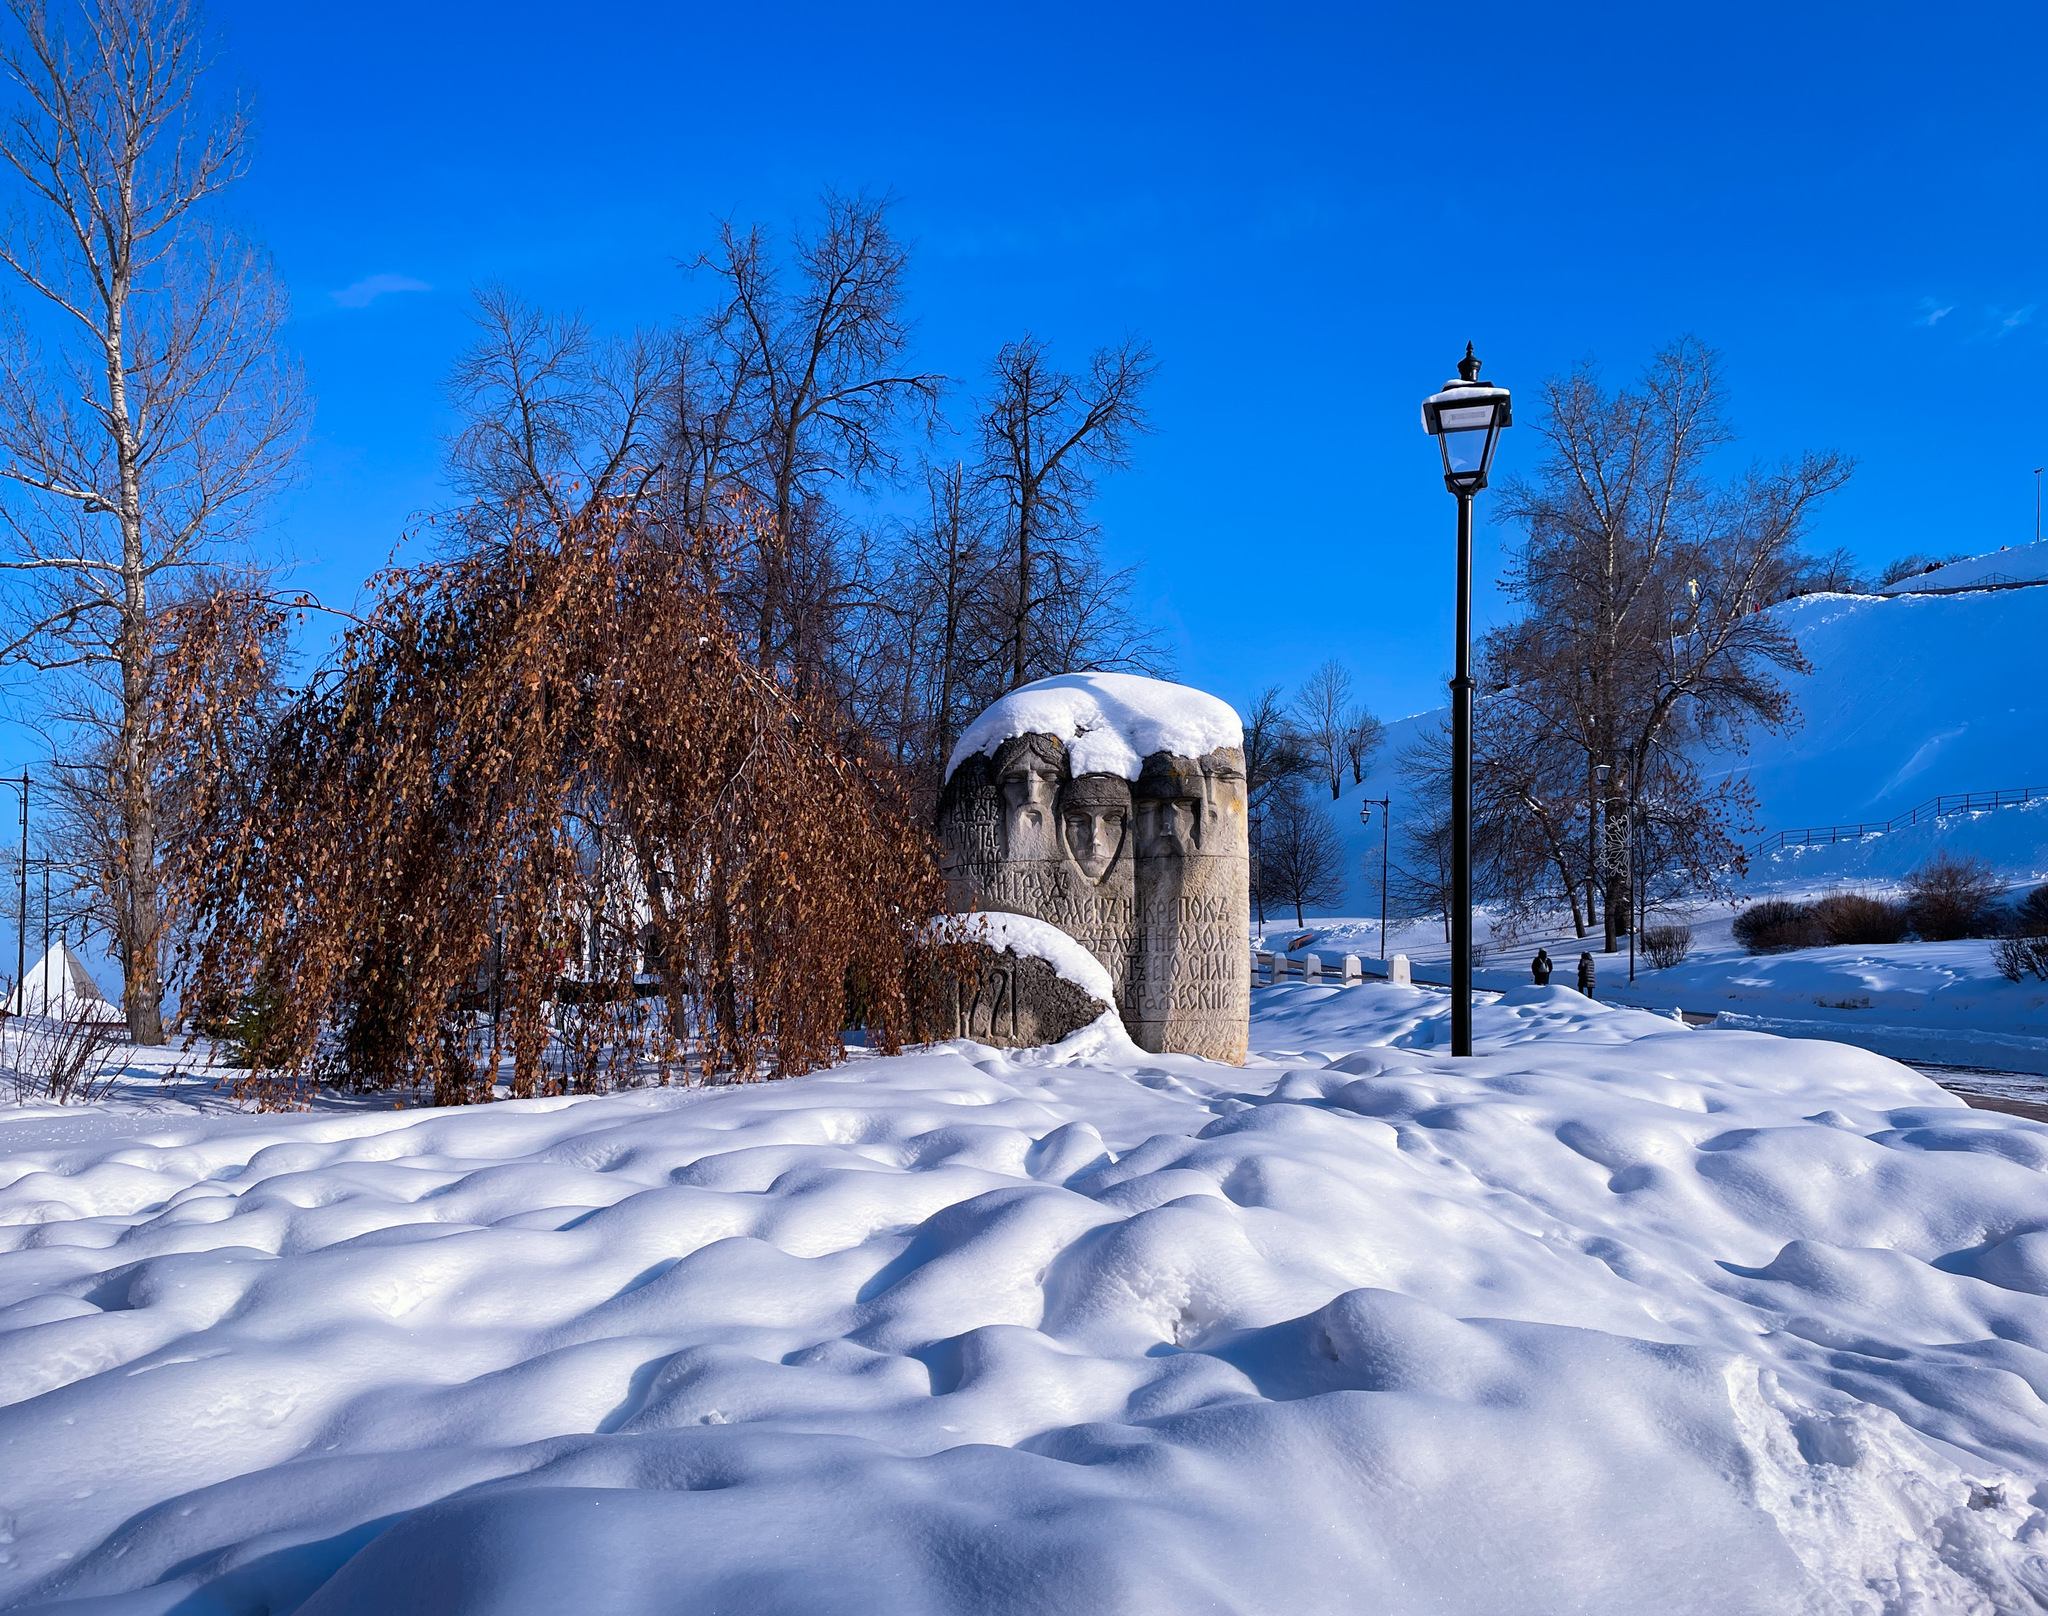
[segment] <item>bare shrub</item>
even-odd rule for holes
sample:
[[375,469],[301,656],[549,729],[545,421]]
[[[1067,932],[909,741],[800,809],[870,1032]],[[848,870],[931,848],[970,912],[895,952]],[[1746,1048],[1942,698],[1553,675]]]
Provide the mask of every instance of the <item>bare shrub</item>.
[[1735,917],[1732,928],[1735,939],[1751,954],[1764,954],[1822,945],[1827,941],[1810,905],[1783,899],[1766,899],[1751,905]]
[[1997,939],[1993,944],[1993,961],[2002,974],[2011,981],[2019,982],[2027,975],[2048,981],[2048,937],[2034,936],[2010,936]]
[[1660,969],[1669,969],[1683,962],[1689,953],[1692,942],[1692,932],[1690,927],[1681,923],[1644,925],[1641,941],[1653,964]]
[[1865,894],[1837,893],[1819,899],[1811,907],[1828,943],[1832,945],[1888,944],[1900,942],[1909,927],[1906,905]]
[[82,1008],[60,1016],[11,1016],[0,1030],[0,1061],[12,1083],[16,1103],[86,1104],[104,1097],[125,1065],[119,1052],[124,1029]]
[[1944,941],[1983,935],[1990,929],[1992,907],[2006,888],[1991,865],[1975,857],[1957,857],[1941,849],[1906,878],[1907,909],[1912,927],[1926,941]]
[[2027,937],[2048,936],[2048,884],[2036,888],[2014,906],[2012,914],[2012,930],[2015,935]]

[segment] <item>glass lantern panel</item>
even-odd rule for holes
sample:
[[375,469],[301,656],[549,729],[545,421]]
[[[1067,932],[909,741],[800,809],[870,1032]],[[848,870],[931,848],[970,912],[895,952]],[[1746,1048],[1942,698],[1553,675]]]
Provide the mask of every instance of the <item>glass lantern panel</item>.
[[1481,413],[1485,423],[1473,429],[1453,430],[1447,425],[1452,412],[1443,412],[1446,429],[1441,435],[1446,464],[1452,473],[1477,473],[1484,468],[1490,431],[1491,410],[1458,413]]
[[1439,424],[1445,431],[1461,431],[1486,427],[1493,418],[1494,406],[1489,403],[1480,405],[1441,408],[1439,412]]

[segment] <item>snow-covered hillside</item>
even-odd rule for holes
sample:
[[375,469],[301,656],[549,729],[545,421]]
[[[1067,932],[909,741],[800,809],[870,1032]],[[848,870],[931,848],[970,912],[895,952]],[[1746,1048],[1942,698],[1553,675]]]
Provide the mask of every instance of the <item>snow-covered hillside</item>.
[[1524,989],[1477,1011],[1478,1059],[1441,1056],[1442,994],[1378,986],[1259,991],[1249,1067],[1142,1054],[1101,1026],[1048,1053],[1006,1054],[965,1043],[746,1089],[269,1117],[116,1104],[0,1120],[0,1605],[76,1616],[540,1616],[728,1611],[760,1616],[1000,1616],[1076,1611],[1740,1613],[1744,1616],[2017,1616],[2047,1597],[2048,1127],[1964,1106],[1903,1067],[1850,1048],[1686,1028],[1555,989]]
[[1900,594],[1917,590],[1964,588],[1978,585],[2048,579],[2048,540],[2004,548],[1913,575],[1886,588],[1885,593]]
[[[1759,822],[1765,830],[1890,818],[1937,794],[2048,785],[2048,681],[2040,666],[2048,638],[2048,587],[1940,596],[1809,596],[1772,607],[1795,632],[1814,672],[1789,681],[1802,722],[1784,735],[1757,735],[1746,758],[1707,759],[1710,771],[1746,774],[1759,800]],[[2048,880],[2048,805],[1947,820],[1860,843],[1787,850],[1758,861],[1750,876],[1754,892],[1893,880],[1923,861],[1937,844],[1990,859],[2014,882]],[[1396,847],[1406,802],[1393,762],[1401,748],[1444,718],[1441,709],[1389,725],[1388,742],[1371,777],[1329,806],[1345,843],[1349,892],[1331,914],[1377,913],[1380,826],[1359,824],[1360,799],[1394,794]]]

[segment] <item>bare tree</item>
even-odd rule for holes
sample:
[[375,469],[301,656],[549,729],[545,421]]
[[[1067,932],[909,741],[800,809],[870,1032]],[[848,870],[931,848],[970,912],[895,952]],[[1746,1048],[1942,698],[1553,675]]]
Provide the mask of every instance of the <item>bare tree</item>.
[[581,315],[550,315],[524,303],[502,286],[486,286],[475,293],[476,336],[450,372],[449,398],[463,424],[449,445],[449,464],[457,489],[478,502],[471,519],[501,538],[511,511],[527,505],[557,523],[602,501],[641,499],[660,472],[667,413],[673,408],[678,358],[673,339],[640,330],[623,339],[600,339]]
[[992,537],[993,522],[965,465],[958,462],[946,467],[926,466],[927,513],[900,532],[872,615],[889,671],[867,708],[869,729],[892,743],[896,762],[909,773],[920,803],[935,806],[945,764],[956,736],[1000,682],[994,671],[1002,649],[989,635],[989,584],[1000,560]]
[[239,103],[212,115],[201,100],[204,51],[195,7],[187,0],[87,0],[75,38],[57,29],[43,0],[12,0],[13,36],[0,62],[24,100],[0,127],[0,155],[18,178],[23,204],[0,239],[0,258],[28,299],[8,312],[0,349],[0,477],[11,490],[0,510],[10,549],[6,657],[36,670],[39,696],[60,689],[97,713],[112,738],[107,809],[118,824],[114,919],[130,1036],[142,1044],[162,1043],[159,752],[168,744],[156,682],[164,591],[231,553],[287,470],[303,424],[298,377],[278,349],[287,301],[263,254],[205,218],[206,204],[243,172],[249,117]]
[[1264,889],[1259,875],[1267,810],[1278,791],[1314,769],[1281,699],[1281,686],[1271,685],[1262,690],[1242,714],[1248,807],[1248,835],[1252,877],[1252,894],[1263,924]]
[[1266,810],[1258,877],[1261,900],[1294,906],[1298,924],[1304,924],[1304,907],[1340,903],[1346,891],[1341,845],[1324,809],[1306,798],[1296,782],[1277,787]]
[[1362,784],[1364,775],[1384,741],[1385,731],[1380,721],[1363,704],[1356,704],[1347,711],[1344,719],[1342,737],[1343,751],[1351,769],[1354,784]]
[[[901,309],[907,255],[888,227],[886,199],[826,193],[817,231],[795,237],[791,265],[778,265],[764,229],[724,224],[718,248],[697,261],[722,281],[725,301],[706,324],[703,347],[722,383],[711,392],[730,401],[733,434],[744,447],[735,457],[732,474],[764,507],[754,577],[749,581],[757,664],[769,667],[789,661],[793,630],[807,614],[803,591],[806,550],[831,541],[832,524],[810,506],[830,481],[893,474],[896,464],[893,430],[906,411],[931,422],[946,378],[903,365],[911,331]],[[826,576],[812,560],[813,582]]]
[[[1707,478],[1706,458],[1730,439],[1715,354],[1688,337],[1657,354],[1638,387],[1607,391],[1589,365],[1544,384],[1536,429],[1550,452],[1534,478],[1507,483],[1504,514],[1523,523],[1529,536],[1512,588],[1526,607],[1523,619],[1489,639],[1489,676],[1504,707],[1527,709],[1527,727],[1550,734],[1573,755],[1587,804],[1600,797],[1600,822],[1625,827],[1635,812],[1627,783],[1657,773],[1657,756],[1695,744],[1739,751],[1749,724],[1777,728],[1793,718],[1789,695],[1775,675],[1807,668],[1789,629],[1761,607],[1783,597],[1805,564],[1797,545],[1816,506],[1847,479],[1852,465],[1837,453],[1817,453],[1775,468],[1756,466],[1722,486]],[[1606,945],[1611,952],[1631,906],[1619,860],[1589,837],[1583,840],[1586,888],[1604,893]]]
[[1334,658],[1318,667],[1304,684],[1293,707],[1298,731],[1305,747],[1313,756],[1334,800],[1341,795],[1343,769],[1350,753],[1350,731],[1357,713],[1350,703],[1352,681],[1349,672]]
[[1085,378],[1054,367],[1042,343],[1028,335],[1001,348],[993,365],[994,390],[982,408],[983,477],[998,492],[1006,514],[1004,536],[1009,567],[1009,689],[1072,666],[1072,649],[1045,642],[1049,607],[1089,593],[1115,601],[1123,574],[1103,580],[1085,515],[1095,472],[1126,467],[1132,438],[1148,430],[1141,397],[1154,368],[1149,348],[1134,340],[1095,353]]
[[[1409,789],[1409,800],[1401,820],[1401,860],[1391,868],[1389,905],[1405,919],[1439,917],[1449,942],[1453,891],[1450,783],[1450,737],[1448,723],[1442,723],[1404,748],[1397,758],[1396,767]],[[1485,883],[1475,833],[1473,894],[1482,895]]]

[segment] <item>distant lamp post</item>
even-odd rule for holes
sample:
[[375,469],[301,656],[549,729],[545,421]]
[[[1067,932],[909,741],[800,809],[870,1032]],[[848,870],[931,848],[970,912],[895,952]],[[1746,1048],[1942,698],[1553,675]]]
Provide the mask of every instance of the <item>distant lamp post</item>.
[[1470,617],[1473,496],[1485,487],[1500,431],[1512,423],[1509,390],[1479,382],[1481,364],[1469,342],[1466,356],[1457,364],[1458,376],[1421,404],[1424,429],[1439,440],[1447,489],[1457,500],[1456,674],[1451,683],[1453,715],[1452,835],[1452,1055],[1471,1055],[1471,751],[1473,690]]
[[[1383,837],[1381,922],[1380,927],[1380,957],[1384,961],[1386,957],[1388,912],[1387,903],[1388,868],[1388,841],[1390,833],[1390,798],[1376,799],[1381,811]],[[1375,800],[1367,799],[1361,803],[1360,822],[1369,827]]]

